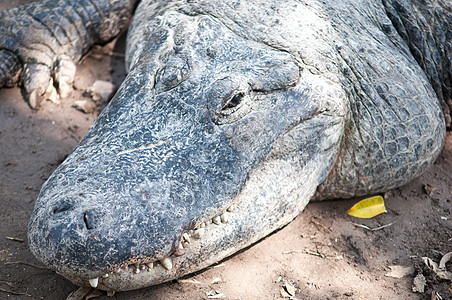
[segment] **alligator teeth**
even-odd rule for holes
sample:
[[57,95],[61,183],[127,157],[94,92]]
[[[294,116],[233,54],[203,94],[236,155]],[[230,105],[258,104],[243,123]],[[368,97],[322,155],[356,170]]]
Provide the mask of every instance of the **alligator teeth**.
[[199,228],[195,230],[194,229],[193,235],[192,233],[193,238],[197,239],[201,238],[205,231],[205,229],[203,228]]
[[220,216],[215,216],[217,217],[212,218],[212,222],[217,225],[220,225],[221,224],[221,220]]
[[223,223],[227,223],[229,220],[229,214],[228,212],[224,212],[220,217],[220,218]]
[[190,243],[190,237],[188,233],[184,233],[182,237],[183,237],[184,241],[188,243],[189,241]]
[[[235,209],[234,205],[230,205],[221,215],[216,216],[197,225],[197,228],[193,229],[188,232],[183,233],[182,239],[179,243],[177,250],[172,255],[176,257],[185,254],[185,248],[187,248],[192,239],[199,239],[205,234],[206,228],[209,224],[213,223],[217,225],[228,222],[230,218],[230,212],[234,211]],[[154,268],[154,262],[148,262],[140,264],[138,263],[127,265],[112,271],[111,274],[119,273],[122,269],[126,271],[133,265],[133,267],[129,270],[137,274],[141,272],[139,271],[148,268],[148,272]],[[159,261],[163,267],[167,270],[171,270],[173,266],[172,258],[168,257]],[[89,280],[90,285],[94,288],[98,287],[98,282],[99,278],[95,278]],[[107,274],[102,275],[102,278],[107,278],[110,274],[106,273]]]
[[89,282],[91,287],[96,288],[97,288],[98,284],[98,278],[92,278],[94,279],[90,279]]
[[[188,232],[183,233],[181,242],[180,240],[177,250],[172,254],[176,257],[185,254],[185,248],[189,247],[192,238],[195,239],[199,239],[205,234],[206,228],[209,224],[213,223],[217,225],[228,222],[230,218],[230,212],[233,212],[235,209],[235,205],[231,205],[220,215],[214,217],[199,224],[197,228],[193,229]],[[104,278],[108,278],[110,274],[120,273],[122,269],[126,271],[133,265],[133,267],[129,270],[137,274],[140,273],[140,270],[145,270],[147,267],[150,272],[154,267],[154,262],[149,262],[140,264],[138,263],[124,266],[114,270],[109,274],[108,272],[100,277]],[[164,259],[159,261],[163,267],[167,270],[171,270],[173,266],[172,258],[168,257]],[[99,278],[94,278],[89,280],[90,286],[97,289]]]
[[173,254],[173,256],[177,257],[180,256],[184,255],[185,254],[185,250],[183,245],[182,242],[179,242],[178,249],[177,248]]
[[171,258],[168,257],[162,260],[160,260],[161,265],[162,264],[165,269],[170,270],[172,269],[172,262]]

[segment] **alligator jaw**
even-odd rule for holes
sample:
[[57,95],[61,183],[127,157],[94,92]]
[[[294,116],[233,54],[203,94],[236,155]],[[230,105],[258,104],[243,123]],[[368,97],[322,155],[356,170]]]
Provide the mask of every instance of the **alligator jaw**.
[[[229,231],[223,227],[227,227],[229,222],[234,223],[235,211],[235,205],[231,206],[216,216],[202,222],[183,234],[176,251],[170,256],[160,260],[154,260],[147,258],[138,259],[133,262],[125,263],[118,267],[98,277],[92,278],[88,280],[80,278],[67,278],[77,284],[88,286],[108,291],[115,291],[130,290],[146,286],[153,285],[176,278],[194,271],[192,268],[181,271],[181,267],[189,262],[193,263],[196,268],[203,268],[220,259],[214,258],[209,258],[209,263],[200,264],[194,260],[198,253],[202,252],[205,243],[213,244],[217,242],[218,238],[224,231]],[[233,253],[239,249],[232,249],[227,252]]]
[[[180,243],[184,250],[158,261],[142,258],[141,260],[129,261],[108,271],[103,274],[99,273],[91,278],[75,278],[61,274],[76,284],[84,286],[94,286],[101,290],[112,291],[123,291],[136,289],[158,284],[201,270],[241,249],[254,243],[293,220],[305,206],[314,193],[321,174],[318,170],[313,170],[315,163],[307,163],[306,168],[310,172],[304,172],[295,161],[282,158],[258,166],[252,173],[246,184],[236,199],[234,204],[224,209],[217,215],[197,224],[190,230],[181,234]],[[278,183],[268,190],[263,189],[271,183]],[[275,172],[275,169],[284,170],[283,172]]]

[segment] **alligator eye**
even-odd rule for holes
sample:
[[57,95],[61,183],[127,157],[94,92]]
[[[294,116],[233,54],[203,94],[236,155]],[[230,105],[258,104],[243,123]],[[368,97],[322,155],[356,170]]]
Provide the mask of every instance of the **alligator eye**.
[[234,95],[230,100],[225,103],[221,109],[222,110],[224,110],[234,108],[238,106],[244,97],[244,93],[242,92]]
[[225,77],[214,82],[206,95],[209,112],[213,122],[218,125],[229,124],[233,123],[241,119],[245,116],[252,110],[253,102],[255,95],[246,78],[239,78]]

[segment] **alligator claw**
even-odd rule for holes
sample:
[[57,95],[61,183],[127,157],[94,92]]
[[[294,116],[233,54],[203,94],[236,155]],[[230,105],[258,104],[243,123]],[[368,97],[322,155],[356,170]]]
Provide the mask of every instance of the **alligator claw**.
[[23,86],[25,90],[26,96],[30,106],[34,109],[38,109],[40,105],[45,96],[45,94],[48,88],[51,81],[50,72],[50,68],[42,64],[30,63],[32,64],[25,64],[22,78]]
[[59,94],[61,98],[65,98],[69,97],[73,90],[72,85],[74,81],[76,69],[76,65],[70,57],[66,55],[62,55],[58,60],[54,69],[55,75],[55,80],[57,84]]

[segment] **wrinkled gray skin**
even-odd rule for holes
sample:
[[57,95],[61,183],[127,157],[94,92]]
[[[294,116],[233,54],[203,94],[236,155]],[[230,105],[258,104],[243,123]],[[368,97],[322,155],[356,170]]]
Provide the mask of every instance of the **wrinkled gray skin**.
[[[421,174],[435,159],[442,146],[446,123],[450,124],[451,87],[452,13],[450,1],[408,1],[398,0],[368,1],[199,1],[148,1],[139,4],[129,30],[126,62],[130,72],[109,106],[104,110],[88,134],[43,186],[29,224],[29,241],[32,252],[45,264],[79,285],[93,285],[104,290],[129,290],[164,282],[201,269],[249,245],[288,223],[312,200],[379,193],[401,185]],[[28,97],[36,103],[47,88],[50,75],[54,75],[61,92],[66,92],[72,69],[61,67],[61,60],[74,64],[91,45],[111,39],[131,13],[135,4],[120,0],[109,6],[102,0],[92,2],[106,10],[92,18],[99,27],[83,29],[84,21],[65,32],[79,32],[72,38],[75,51],[67,51],[63,42],[47,42],[53,50],[44,64],[39,55],[30,56],[24,41],[28,35],[8,24],[7,11],[0,20],[0,32],[20,31],[19,47],[7,47],[7,39],[0,38],[3,60],[0,77],[3,86],[15,84],[21,78]],[[70,14],[72,4],[62,1],[47,7],[61,7]],[[40,12],[40,4],[26,12],[13,11],[9,16]],[[159,261],[172,258],[172,267],[169,271]],[[69,74],[66,80],[58,80],[62,73]],[[52,24],[65,22],[42,18]]]

